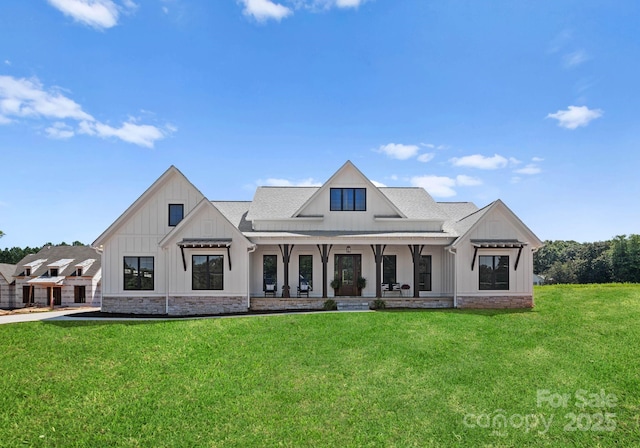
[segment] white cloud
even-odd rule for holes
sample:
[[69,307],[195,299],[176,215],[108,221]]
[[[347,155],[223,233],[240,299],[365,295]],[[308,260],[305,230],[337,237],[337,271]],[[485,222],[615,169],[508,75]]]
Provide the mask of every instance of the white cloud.
[[116,128],[106,124],[98,122],[90,122],[84,121],[80,123],[78,132],[89,135],[104,138],[115,137],[127,142],[146,147],[153,148],[155,141],[163,139],[171,132],[169,129],[165,130],[151,125],[139,125],[130,121],[123,123],[121,127]]
[[389,144],[380,146],[377,152],[383,153],[392,158],[400,160],[405,160],[415,156],[418,152],[419,148],[415,145],[405,145],[401,144],[389,143]]
[[461,186],[478,186],[483,184],[482,180],[481,179],[465,175],[458,175],[456,178],[456,185]]
[[546,118],[552,118],[558,120],[558,125],[564,128],[573,130],[582,126],[587,126],[589,122],[602,116],[604,112],[600,109],[590,109],[586,106],[569,106],[567,110],[559,110],[555,113],[548,114]]
[[47,136],[54,139],[67,139],[72,137],[76,134],[70,126],[63,122],[54,122],[53,125],[45,129]]
[[440,197],[449,197],[454,196],[458,193],[452,188],[456,186],[456,180],[443,176],[426,175],[424,176],[411,177],[411,185],[424,188],[430,195]]
[[119,6],[112,0],[47,0],[51,5],[76,21],[97,29],[106,29],[117,25],[120,11],[133,10],[136,6],[132,1],[126,0],[123,7]]
[[258,185],[275,186],[320,186],[321,184],[320,182],[316,181],[312,178],[308,178],[296,181],[292,181],[287,179],[279,178],[269,178],[265,181],[259,180],[255,183]]
[[487,157],[477,154],[473,155],[450,159],[450,161],[454,166],[465,167],[488,170],[492,170],[506,167],[510,161],[502,156],[496,154],[492,157]]
[[533,157],[532,160],[532,162],[538,163],[544,161],[544,159],[539,157]]
[[4,64],[10,66],[12,65],[10,60],[4,60]]
[[564,55],[563,59],[565,68],[571,68],[576,67],[586,61],[590,59],[587,53],[583,50],[580,50]]
[[49,138],[66,139],[76,135],[73,126],[59,120],[74,120],[79,122],[77,132],[83,134],[105,138],[110,137],[115,137],[127,142],[146,147],[153,147],[155,141],[162,139],[176,130],[173,126],[168,125],[163,129],[152,125],[138,124],[131,118],[119,127],[115,127],[99,122],[91,115],[83,110],[82,106],[64,95],[57,88],[47,89],[36,79],[15,78],[8,76],[0,76],[0,124],[8,124],[13,122],[15,118],[47,120],[54,121],[44,130]]
[[93,117],[82,110],[80,105],[63,95],[56,89],[45,90],[37,79],[18,79],[8,76],[0,76],[0,113],[6,116],[25,117],[40,117],[62,119],[70,118],[80,120],[93,120]]
[[541,168],[534,164],[529,164],[524,167],[515,171],[515,173],[522,174],[531,175],[538,174],[541,172]]
[[270,0],[239,0],[244,5],[243,14],[250,16],[260,22],[263,22],[270,19],[279,21],[294,13],[290,8],[289,8],[280,4],[275,3]]
[[432,160],[435,156],[435,154],[433,153],[423,153],[418,156],[417,159],[420,162],[426,163]]
[[360,6],[360,4],[364,3],[365,0],[336,0],[335,4],[336,4],[337,7],[342,8],[356,8]]

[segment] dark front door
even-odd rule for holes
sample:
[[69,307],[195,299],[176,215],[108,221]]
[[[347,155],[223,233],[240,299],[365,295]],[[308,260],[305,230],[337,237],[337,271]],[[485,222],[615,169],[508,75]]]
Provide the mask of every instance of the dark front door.
[[335,257],[335,264],[336,268],[335,277],[340,280],[340,287],[337,291],[337,296],[356,296],[360,294],[357,288],[357,280],[361,274],[361,255],[337,254]]
[[48,304],[49,306],[52,295],[51,296],[52,292],[51,290],[53,289],[53,301],[55,306],[60,306],[61,304],[61,288],[59,287],[47,287],[47,306]]

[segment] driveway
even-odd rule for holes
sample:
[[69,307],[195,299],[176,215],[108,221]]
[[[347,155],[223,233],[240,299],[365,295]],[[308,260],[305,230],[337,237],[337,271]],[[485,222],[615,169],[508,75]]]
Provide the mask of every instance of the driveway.
[[4,315],[0,316],[0,324],[7,324],[25,322],[30,322],[57,318],[83,312],[94,311],[99,311],[101,308],[86,307],[81,308],[61,310],[59,311],[51,311],[27,313],[20,313]]

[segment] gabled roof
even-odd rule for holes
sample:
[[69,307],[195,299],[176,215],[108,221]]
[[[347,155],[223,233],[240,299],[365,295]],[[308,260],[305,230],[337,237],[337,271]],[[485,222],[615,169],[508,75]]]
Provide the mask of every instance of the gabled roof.
[[10,284],[14,281],[13,276],[14,273],[16,269],[16,265],[3,263],[0,263],[0,276],[9,284]]
[[293,217],[296,213],[321,187],[258,187],[248,210],[246,218],[248,221],[289,218]]
[[343,166],[335,173],[302,204],[291,216],[293,217],[302,215],[305,208],[311,203],[324,191],[333,186],[334,180],[347,170],[351,169],[355,171],[374,194],[378,194],[391,209],[401,217],[406,218],[406,216],[394,203],[390,201],[388,197],[381,193],[379,189],[348,159]]
[[474,203],[470,202],[437,202],[438,206],[445,212],[446,212],[451,219],[455,221],[459,220],[465,217],[470,215],[478,210],[478,207]]
[[83,269],[82,275],[92,277],[96,275],[101,267],[101,258],[91,246],[44,246],[38,253],[28,255],[21,260],[17,265],[12,276],[23,276],[26,266],[37,260],[45,260],[41,263],[38,263],[36,269],[32,269],[31,276],[40,276],[48,274],[50,267],[59,267],[59,276],[70,276],[75,274],[78,264],[82,264],[88,260],[94,260],[87,268]]
[[455,227],[460,236],[452,243],[452,247],[457,247],[467,234],[471,233],[475,227],[477,227],[482,218],[494,210],[499,209],[508,215],[513,220],[523,233],[527,234],[529,238],[526,242],[533,248],[538,248],[543,245],[542,241],[523,223],[517,215],[512,211],[499,199],[481,209],[454,223],[454,227]]
[[101,245],[116,232],[118,228],[126,222],[130,215],[131,215],[141,207],[152,195],[175,175],[179,176],[183,179],[199,193],[203,198],[204,196],[175,166],[171,165],[133,204],[126,209],[120,217],[99,236],[91,245],[98,248]]
[[214,210],[224,219],[228,222],[235,233],[237,233],[241,240],[245,242],[249,246],[253,245],[238,228],[235,224],[230,221],[213,203],[205,198],[203,198],[194,208],[191,212],[190,212],[181,220],[179,224],[172,229],[158,244],[159,247],[166,247],[170,241],[179,237],[185,227],[189,225],[190,222],[194,220],[196,215],[206,208],[210,208]]

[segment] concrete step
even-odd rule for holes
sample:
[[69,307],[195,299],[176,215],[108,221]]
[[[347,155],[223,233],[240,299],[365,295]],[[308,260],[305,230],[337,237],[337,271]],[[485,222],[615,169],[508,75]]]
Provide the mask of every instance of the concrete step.
[[369,310],[369,304],[367,301],[349,302],[345,302],[337,301],[337,307],[338,311],[360,311]]

